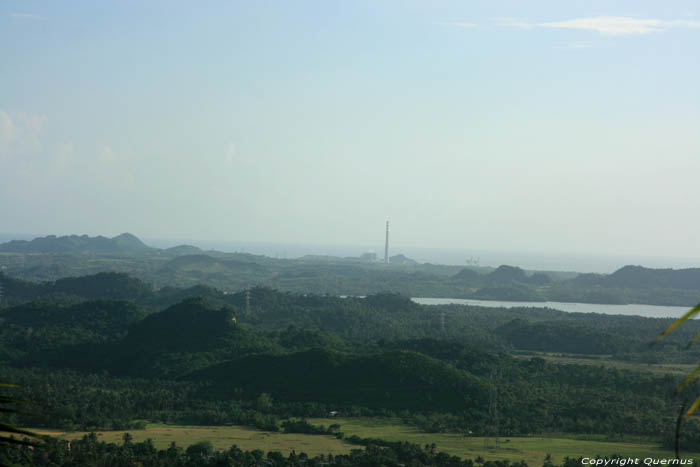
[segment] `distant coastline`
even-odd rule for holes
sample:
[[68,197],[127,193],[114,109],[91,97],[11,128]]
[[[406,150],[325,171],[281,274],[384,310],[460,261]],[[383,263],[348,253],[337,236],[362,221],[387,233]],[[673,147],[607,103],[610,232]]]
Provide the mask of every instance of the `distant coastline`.
[[[526,270],[537,271],[553,271],[609,274],[626,265],[639,265],[650,268],[671,268],[676,269],[700,267],[700,258],[669,256],[619,255],[525,252],[438,248],[412,247],[404,247],[396,246],[389,254],[401,253],[419,262],[455,266],[475,265],[469,262],[478,260],[478,266],[495,268],[503,264],[516,265]],[[213,249],[224,252],[242,252],[282,259],[293,259],[308,255],[322,255],[342,257],[357,256],[368,251],[380,252],[382,245],[333,245],[262,242],[226,241],[140,237],[147,245],[159,248],[167,248],[185,244],[193,245],[205,250]],[[16,240],[30,240],[43,235],[37,234],[15,233],[0,233],[0,243]]]
[[[421,263],[428,263],[459,266],[467,266],[468,259],[479,259],[479,266],[494,267],[504,264],[516,265],[527,270],[610,274],[621,267],[629,264],[640,265],[650,268],[672,268],[677,269],[695,267],[700,267],[700,258],[665,256],[570,254],[562,253],[516,252],[482,250],[412,247],[404,247],[396,246],[389,254],[401,253]],[[279,258],[293,259],[306,255],[325,255],[342,257],[357,256],[367,251],[381,252],[383,245],[331,245],[295,244],[264,242],[241,242],[211,241],[187,239],[161,239],[144,237],[143,241],[149,245],[163,248],[183,244],[192,244],[204,249],[214,249],[227,252],[243,252]]]

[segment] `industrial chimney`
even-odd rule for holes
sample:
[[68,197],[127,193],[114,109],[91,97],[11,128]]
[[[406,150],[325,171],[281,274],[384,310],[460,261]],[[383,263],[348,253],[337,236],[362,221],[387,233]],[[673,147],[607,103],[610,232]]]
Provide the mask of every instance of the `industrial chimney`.
[[384,260],[385,264],[388,264],[389,262],[388,252],[389,248],[389,221],[387,221],[386,224],[386,230],[385,247],[385,251]]

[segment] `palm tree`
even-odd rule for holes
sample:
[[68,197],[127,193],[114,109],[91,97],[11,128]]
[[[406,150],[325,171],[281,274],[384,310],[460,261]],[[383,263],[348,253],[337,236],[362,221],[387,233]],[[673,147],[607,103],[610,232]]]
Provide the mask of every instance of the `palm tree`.
[[[35,433],[19,428],[7,423],[0,421],[0,443],[4,443],[26,445],[36,445],[36,442],[16,438],[12,435],[23,435],[33,437],[38,437]],[[0,394],[0,412],[7,413],[32,414],[12,407],[18,405],[31,405],[31,402],[2,394]],[[5,388],[16,388],[16,385],[10,384],[0,383],[0,387]]]
[[[679,414],[676,422],[675,433],[675,450],[676,458],[680,460],[680,435],[682,422],[692,414],[697,409],[700,404],[700,395],[684,413],[686,403],[684,401],[681,405]],[[675,321],[665,330],[660,334],[652,344],[658,342],[683,323],[700,312],[700,304],[698,304]],[[681,383],[676,390],[676,394],[680,393],[693,379],[697,378],[700,373],[700,363],[686,377]],[[700,332],[689,341],[688,348],[700,338]]]
[[[683,323],[700,312],[700,304],[698,304],[675,321],[657,337],[654,343],[658,342]],[[680,393],[691,381],[700,375],[700,363],[694,370],[689,373],[676,390],[676,393]],[[688,409],[683,416],[684,420],[693,413],[700,405],[700,395]],[[688,347],[694,344],[700,337],[700,332],[689,342]]]

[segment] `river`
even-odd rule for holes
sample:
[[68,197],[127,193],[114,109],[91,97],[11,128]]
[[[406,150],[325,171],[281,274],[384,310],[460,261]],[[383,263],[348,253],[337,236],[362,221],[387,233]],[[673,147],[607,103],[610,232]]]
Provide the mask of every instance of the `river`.
[[503,307],[507,308],[522,307],[552,308],[566,312],[587,313],[595,313],[615,315],[627,315],[654,318],[678,318],[690,309],[691,307],[663,306],[636,304],[616,305],[560,302],[517,302],[465,299],[443,298],[411,298],[415,302],[424,305],[436,305],[453,304],[488,307]]

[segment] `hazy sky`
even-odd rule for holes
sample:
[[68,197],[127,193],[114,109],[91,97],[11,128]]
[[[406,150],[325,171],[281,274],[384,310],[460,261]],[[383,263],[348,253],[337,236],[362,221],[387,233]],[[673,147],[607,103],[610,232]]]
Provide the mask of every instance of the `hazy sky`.
[[163,2],[154,1],[72,2],[5,0],[0,3],[0,232],[114,234],[128,231],[140,236],[219,240],[382,245],[385,220],[391,220],[393,245],[475,249],[700,256],[700,8],[697,1],[329,1]]

